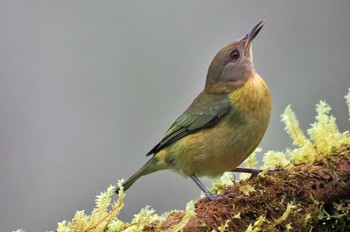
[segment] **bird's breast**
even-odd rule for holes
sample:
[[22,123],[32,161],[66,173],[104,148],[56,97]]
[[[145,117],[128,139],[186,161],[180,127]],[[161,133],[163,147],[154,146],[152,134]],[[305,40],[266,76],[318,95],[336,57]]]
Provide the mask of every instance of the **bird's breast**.
[[172,161],[173,168],[183,174],[188,176],[194,174],[198,176],[217,176],[222,174],[223,172],[232,170],[239,165],[253,152],[260,142],[267,128],[269,122],[271,109],[271,99],[269,91],[265,83],[258,75],[256,80],[252,80],[239,90],[232,93],[229,97],[232,103],[232,110],[226,115],[215,125],[212,128],[204,129],[193,134],[187,136],[170,146],[168,156]]

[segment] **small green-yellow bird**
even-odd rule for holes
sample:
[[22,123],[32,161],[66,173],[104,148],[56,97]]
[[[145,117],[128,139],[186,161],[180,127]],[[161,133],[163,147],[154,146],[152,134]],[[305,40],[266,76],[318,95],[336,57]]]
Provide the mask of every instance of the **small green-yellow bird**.
[[226,46],[216,54],[209,67],[204,90],[197,96],[188,108],[171,126],[162,139],[146,156],[153,155],[149,161],[143,166],[123,184],[124,190],[128,189],[136,180],[143,176],[160,170],[169,169],[177,172],[184,176],[192,179],[210,200],[217,200],[220,196],[210,193],[197,177],[203,176],[216,177],[227,171],[232,171],[246,159],[255,149],[261,141],[269,123],[271,108],[271,96],[267,84],[256,72],[253,63],[252,42],[264,25],[264,21],[261,21],[251,29],[249,33],[241,39]]

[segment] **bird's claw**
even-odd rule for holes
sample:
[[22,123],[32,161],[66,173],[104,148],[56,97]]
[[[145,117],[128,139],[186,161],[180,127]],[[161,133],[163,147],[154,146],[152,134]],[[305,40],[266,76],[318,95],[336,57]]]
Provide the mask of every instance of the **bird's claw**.
[[213,194],[209,192],[205,193],[205,194],[208,200],[214,201],[218,201],[221,197],[221,196],[214,194]]
[[226,189],[223,194],[226,198],[232,198],[238,196],[238,195],[234,190],[230,189]]

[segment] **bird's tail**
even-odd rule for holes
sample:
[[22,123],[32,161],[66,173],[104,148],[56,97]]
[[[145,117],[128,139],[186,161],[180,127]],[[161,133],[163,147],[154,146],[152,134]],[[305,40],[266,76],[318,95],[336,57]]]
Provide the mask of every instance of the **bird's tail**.
[[[160,166],[162,165],[157,164],[157,159],[156,159],[153,157],[145,164],[135,173],[127,180],[122,184],[124,191],[126,190],[135,182],[141,177],[148,174],[152,173],[159,170],[163,169],[165,169]],[[121,188],[117,188],[115,192],[117,194],[119,193],[119,189]]]

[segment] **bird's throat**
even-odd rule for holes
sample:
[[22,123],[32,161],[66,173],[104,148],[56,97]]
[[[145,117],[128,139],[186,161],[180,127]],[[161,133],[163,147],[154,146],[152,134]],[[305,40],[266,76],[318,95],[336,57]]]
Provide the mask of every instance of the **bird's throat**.
[[229,94],[230,101],[237,107],[243,110],[247,110],[252,107],[255,108],[263,108],[267,110],[271,110],[271,95],[267,85],[263,79],[255,72],[244,84],[243,86],[232,91]]

